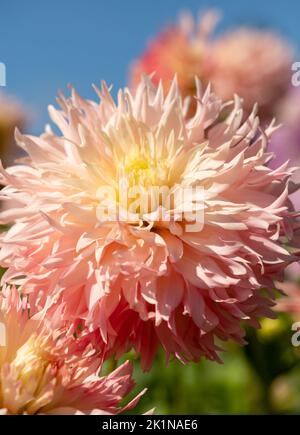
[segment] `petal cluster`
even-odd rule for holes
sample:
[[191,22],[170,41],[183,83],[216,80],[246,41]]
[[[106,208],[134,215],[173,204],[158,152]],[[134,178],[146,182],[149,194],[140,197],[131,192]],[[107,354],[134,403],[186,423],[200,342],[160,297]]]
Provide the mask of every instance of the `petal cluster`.
[[[195,111],[190,117],[188,102],[181,95],[175,79],[166,94],[161,83],[156,88],[146,76],[134,92],[120,89],[116,103],[105,84],[97,91],[100,103],[84,100],[72,89],[70,98],[58,97],[61,109],[49,108],[51,119],[62,132],[59,136],[49,128],[39,137],[16,134],[16,140],[28,155],[19,164],[1,170],[2,198],[15,206],[1,213],[2,223],[14,223],[1,238],[0,264],[8,269],[1,280],[3,284],[17,285],[29,298],[32,307],[50,312],[61,306],[61,315],[66,321],[79,322],[95,334],[98,344],[105,347],[107,354],[120,355],[133,347],[141,355],[143,368],[149,368],[159,345],[164,346],[168,359],[172,354],[184,361],[196,361],[203,356],[218,361],[219,341],[231,339],[243,344],[245,323],[257,327],[260,316],[272,316],[273,279],[280,280],[285,267],[296,259],[285,247],[294,236],[294,212],[290,210],[288,181],[293,171],[285,164],[275,169],[266,166],[272,157],[267,151],[268,139],[274,129],[272,124],[264,131],[260,130],[255,108],[245,121],[240,98],[224,105],[208,88],[204,93],[196,80]],[[169,194],[151,202],[150,210],[140,206],[132,213],[133,200],[124,203],[119,181],[124,179],[128,186],[138,185],[149,200],[152,196],[152,187],[167,187]],[[170,201],[182,188],[191,193],[184,200]],[[109,206],[122,212],[116,218],[102,213]],[[194,210],[201,212],[200,228],[189,229],[196,219]]]
[[115,414],[134,406],[143,392],[124,408],[119,407],[119,402],[133,389],[134,384],[131,378],[133,367],[128,361],[110,374],[102,377],[98,376],[102,360],[85,337],[73,337],[65,327],[61,326],[59,311],[52,318],[51,323],[40,320],[40,316],[29,317],[27,298],[21,299],[16,289],[5,288],[2,292],[0,298],[0,322],[1,328],[0,357],[0,414]]

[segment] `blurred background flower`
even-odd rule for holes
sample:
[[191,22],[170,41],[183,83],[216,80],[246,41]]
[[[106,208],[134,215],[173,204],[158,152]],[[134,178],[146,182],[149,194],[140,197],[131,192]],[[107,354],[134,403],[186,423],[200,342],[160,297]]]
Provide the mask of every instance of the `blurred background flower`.
[[[206,13],[196,22],[190,14],[182,14],[179,20],[178,24],[166,28],[153,39],[146,50],[136,62],[132,65],[129,81],[133,89],[137,87],[143,74],[152,75],[153,83],[158,85],[161,79],[166,93],[167,94],[175,74],[183,97],[190,97],[192,104],[196,93],[195,80],[196,75],[201,81],[203,86],[207,86],[209,81],[209,74],[211,61],[210,56],[211,49],[210,36],[218,19],[218,13],[211,11]],[[194,103],[191,109],[195,109]],[[194,110],[190,110],[191,114]]]
[[293,61],[293,51],[289,44],[281,37],[275,33],[268,30],[257,29],[245,26],[230,31],[215,40],[211,48],[211,69],[209,77],[217,94],[226,100],[230,100],[235,93],[243,97],[246,110],[250,111],[255,103],[258,103],[260,117],[269,119],[273,117],[279,104],[290,88],[291,78],[291,65]]
[[25,126],[29,119],[29,115],[25,112],[25,108],[18,102],[16,98],[9,96],[2,91],[0,94],[0,156],[2,163],[7,164],[12,162],[16,156],[18,152],[18,150],[16,146],[14,136],[16,126],[17,127],[23,130]]
[[163,30],[150,43],[148,47],[138,60],[131,67],[130,82],[133,88],[137,85],[142,74],[153,74],[153,80],[157,83],[162,80],[167,89],[176,73],[182,94],[190,97],[193,101],[195,94],[194,76],[198,75],[204,86],[211,82],[216,93],[225,101],[232,100],[235,94],[239,95],[244,101],[243,106],[248,113],[252,110],[254,104],[258,103],[260,116],[266,119],[272,118],[281,100],[287,93],[291,85],[291,66],[294,56],[293,49],[282,37],[269,30],[261,30],[245,26],[237,28],[215,38],[213,36],[214,27],[218,20],[218,14],[214,11],[208,11],[196,21],[188,14],[182,15],[177,24]]
[[[288,93],[277,110],[276,117],[282,125],[274,134],[270,142],[270,150],[274,152],[275,156],[274,160],[270,162],[270,166],[273,168],[284,163],[289,159],[291,166],[300,167],[300,88],[294,88]],[[299,192],[296,192],[290,196],[296,211],[300,211],[300,196]],[[292,179],[294,183],[300,183],[300,169],[298,169],[293,176]]]

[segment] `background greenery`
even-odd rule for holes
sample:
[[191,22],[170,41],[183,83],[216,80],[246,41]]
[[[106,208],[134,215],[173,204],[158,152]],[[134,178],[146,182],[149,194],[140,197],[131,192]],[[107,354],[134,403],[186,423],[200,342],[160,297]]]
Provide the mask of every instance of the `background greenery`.
[[[293,347],[291,343],[292,332],[291,328],[292,320],[281,314],[277,320],[263,320],[261,329],[256,332],[248,330],[248,345],[243,348],[231,343],[226,345],[226,352],[222,353],[223,364],[203,360],[197,364],[193,363],[185,366],[178,361],[172,361],[166,367],[163,352],[159,353],[151,371],[147,373],[142,373],[137,362],[132,354],[125,355],[135,362],[135,369],[134,378],[138,386],[132,396],[146,387],[148,391],[134,410],[134,414],[139,414],[155,407],[155,414],[293,414],[300,413],[300,348]],[[112,362],[107,362],[103,372],[109,371]]]

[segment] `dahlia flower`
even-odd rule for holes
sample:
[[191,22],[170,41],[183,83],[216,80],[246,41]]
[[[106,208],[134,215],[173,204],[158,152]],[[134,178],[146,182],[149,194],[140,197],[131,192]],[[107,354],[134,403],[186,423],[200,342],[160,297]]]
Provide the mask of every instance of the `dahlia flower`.
[[268,117],[273,116],[276,104],[289,89],[291,81],[291,67],[293,59],[293,53],[291,47],[279,36],[271,32],[244,27],[238,28],[216,38],[212,38],[212,33],[219,16],[214,12],[208,12],[198,23],[194,22],[192,17],[185,17],[178,24],[164,31],[153,40],[143,55],[133,64],[130,74],[130,80],[133,87],[138,84],[142,73],[150,74],[155,73],[153,78],[157,83],[161,78],[167,86],[176,72],[182,95],[193,97],[195,93],[194,76],[200,77],[203,83],[211,82],[216,93],[224,100],[231,100],[236,93],[244,99],[244,110],[250,112],[254,104],[258,103],[261,116]]
[[212,61],[213,65],[210,77],[216,93],[223,99],[230,99],[235,92],[244,99],[244,108],[249,112],[255,103],[258,103],[261,116],[268,117],[273,117],[277,105],[289,90],[291,81],[291,67],[293,60],[293,53],[291,47],[279,36],[270,31],[267,31],[241,27],[224,35],[213,43],[212,50]]
[[60,327],[59,310],[53,317],[50,324],[42,321],[35,316],[29,317],[26,298],[22,299],[14,288],[6,288],[1,292],[0,301],[0,323],[1,327],[0,346],[0,414],[115,414],[135,406],[143,391],[123,409],[118,407],[119,403],[133,388],[134,384],[131,378],[132,372],[132,366],[128,361],[107,376],[97,377],[102,362],[101,358],[86,339],[75,338],[64,328]]
[[[62,133],[60,137],[49,128],[39,137],[16,134],[16,140],[28,155],[20,164],[1,170],[2,199],[19,205],[1,213],[2,222],[14,224],[1,238],[0,265],[9,269],[3,274],[2,283],[18,285],[22,293],[29,295],[31,306],[49,312],[62,304],[61,316],[68,321],[79,322],[93,332],[99,344],[118,356],[133,347],[140,354],[143,368],[149,369],[159,343],[165,348],[167,358],[174,355],[183,361],[197,361],[203,356],[211,360],[219,360],[217,339],[244,342],[244,323],[259,327],[258,317],[271,315],[273,279],[280,279],[284,268],[296,258],[283,245],[293,238],[294,213],[288,209],[288,180],[293,171],[285,164],[273,170],[266,165],[273,156],[266,151],[268,139],[274,128],[273,123],[261,134],[255,108],[245,123],[240,100],[237,96],[231,106],[225,105],[207,88],[204,94],[197,80],[197,106],[194,116],[188,117],[188,102],[182,100],[176,79],[165,97],[162,84],[155,88],[148,77],[144,77],[133,95],[128,89],[119,91],[117,102],[113,100],[105,83],[98,92],[100,103],[84,100],[72,89],[71,98],[59,97],[61,110],[49,107],[50,117]],[[140,201],[123,186],[138,188],[144,201]],[[164,190],[155,195],[157,187]]]

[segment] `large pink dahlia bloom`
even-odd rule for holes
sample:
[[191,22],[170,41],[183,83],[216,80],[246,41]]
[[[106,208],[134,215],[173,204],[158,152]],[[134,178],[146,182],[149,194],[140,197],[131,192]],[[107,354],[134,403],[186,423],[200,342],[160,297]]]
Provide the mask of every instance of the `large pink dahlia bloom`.
[[22,301],[16,289],[5,288],[1,293],[0,300],[0,414],[115,414],[127,409],[134,407],[143,392],[134,399],[124,408],[119,408],[119,402],[134,388],[134,383],[131,378],[132,372],[132,365],[127,362],[107,376],[98,377],[102,361],[100,357],[85,338],[76,338],[60,325],[60,315],[59,310],[52,318],[51,322],[41,321],[35,316],[29,318],[28,309],[25,297]]
[[[104,83],[99,93],[100,103],[83,100],[72,90],[71,98],[59,97],[61,111],[50,107],[50,115],[62,133],[60,137],[49,129],[39,137],[16,135],[17,142],[29,155],[20,164],[1,171],[3,199],[19,204],[1,214],[2,222],[15,222],[1,238],[0,265],[8,268],[1,282],[18,285],[38,310],[45,307],[51,312],[58,304],[63,304],[62,315],[67,319],[84,323],[106,347],[108,351],[119,355],[133,346],[141,355],[143,367],[148,369],[160,342],[169,356],[174,355],[184,361],[197,360],[202,356],[218,361],[216,338],[223,340],[233,339],[242,344],[245,322],[257,328],[259,316],[271,316],[273,278],[280,280],[283,269],[296,258],[282,245],[293,237],[293,212],[288,209],[288,180],[292,172],[286,165],[271,170],[266,164],[273,156],[265,151],[273,126],[260,134],[255,109],[244,123],[240,99],[236,97],[231,106],[224,105],[208,88],[204,94],[197,83],[197,108],[193,118],[187,117],[188,106],[182,99],[175,79],[166,98],[161,85],[156,89],[148,79],[144,78],[133,95],[129,90],[119,91],[116,104]],[[147,201],[134,209],[135,197],[125,202],[119,181],[141,188]],[[167,188],[167,193],[152,201],[153,187]],[[119,214],[104,215],[103,208],[118,206]],[[188,193],[185,197],[178,194],[183,190]]]

